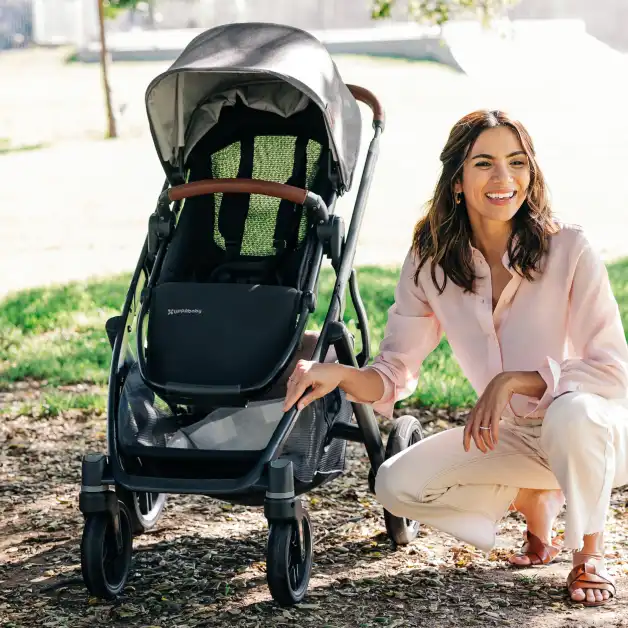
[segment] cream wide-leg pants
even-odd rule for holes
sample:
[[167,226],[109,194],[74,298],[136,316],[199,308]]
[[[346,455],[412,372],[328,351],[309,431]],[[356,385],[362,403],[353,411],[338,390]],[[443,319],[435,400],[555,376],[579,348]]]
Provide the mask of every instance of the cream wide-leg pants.
[[542,420],[504,419],[500,422],[498,442],[494,450],[484,454],[471,441],[471,451],[463,450],[463,427],[454,428],[431,436],[386,461],[377,473],[375,490],[378,501],[393,514],[415,520],[443,531],[486,552],[494,547],[498,523],[508,511],[520,488],[537,489],[562,489],[566,498],[565,549],[577,550],[582,547],[584,535],[603,531],[607,517],[612,488],[628,484],[628,400],[613,401],[591,394],[578,392],[562,395],[551,404]]

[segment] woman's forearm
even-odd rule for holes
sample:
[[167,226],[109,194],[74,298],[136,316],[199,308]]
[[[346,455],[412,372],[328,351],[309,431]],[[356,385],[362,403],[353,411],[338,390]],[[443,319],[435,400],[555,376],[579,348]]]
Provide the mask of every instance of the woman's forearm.
[[356,368],[339,364],[338,366],[341,378],[339,386],[348,394],[360,402],[365,403],[372,403],[379,400],[384,393],[384,383],[381,376],[373,369],[360,370]]
[[545,381],[541,376],[538,371],[512,371],[501,374],[507,378],[507,386],[512,394],[519,394],[535,398],[540,399],[546,391],[547,385]]

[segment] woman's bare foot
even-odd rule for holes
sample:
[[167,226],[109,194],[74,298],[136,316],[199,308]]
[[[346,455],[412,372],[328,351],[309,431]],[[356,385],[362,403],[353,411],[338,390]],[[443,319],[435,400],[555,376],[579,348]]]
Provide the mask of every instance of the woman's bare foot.
[[[552,547],[552,530],[554,522],[565,502],[564,496],[561,490],[550,490],[520,489],[513,505],[515,510],[520,512],[525,517],[528,531],[539,539],[545,545]],[[519,566],[529,566],[534,563],[530,556],[526,555],[526,545],[521,552],[508,558],[510,563]]]
[[[606,571],[604,562],[603,533],[584,536],[583,550],[573,553],[573,563],[574,569],[569,577],[574,579],[568,586],[570,596],[572,601],[589,605],[601,605],[607,602],[614,593],[614,583]],[[576,570],[579,565],[584,565],[584,569]]]

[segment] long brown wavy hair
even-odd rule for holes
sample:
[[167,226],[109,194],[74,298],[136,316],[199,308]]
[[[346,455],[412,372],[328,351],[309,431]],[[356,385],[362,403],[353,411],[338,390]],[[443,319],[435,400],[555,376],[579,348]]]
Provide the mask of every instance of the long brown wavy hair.
[[[484,130],[502,126],[510,128],[517,135],[528,158],[530,166],[530,182],[525,201],[513,218],[513,228],[506,247],[513,269],[527,279],[533,281],[532,271],[541,272],[541,263],[549,248],[549,236],[557,231],[552,215],[545,179],[537,163],[532,139],[522,124],[500,111],[479,110],[465,116],[455,124],[441,153],[442,171],[432,199],[427,205],[428,210],[425,216],[419,220],[414,229],[412,248],[418,262],[414,279],[417,284],[420,270],[431,259],[431,279],[441,295],[444,290],[448,279],[467,292],[474,292],[475,273],[473,269],[471,243],[472,232],[464,198],[456,205],[454,190],[455,183],[462,181],[463,165],[475,141]],[[439,265],[444,271],[443,284],[439,285],[436,276],[436,269]]]

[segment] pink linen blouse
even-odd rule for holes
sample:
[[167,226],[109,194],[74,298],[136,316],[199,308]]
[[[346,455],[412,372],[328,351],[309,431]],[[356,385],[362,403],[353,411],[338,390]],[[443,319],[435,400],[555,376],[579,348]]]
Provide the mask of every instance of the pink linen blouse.
[[[387,417],[391,417],[395,402],[412,394],[417,387],[421,365],[428,354],[435,349],[444,333],[463,372],[479,396],[496,375],[504,371],[538,371],[548,385],[541,399],[513,395],[505,416],[540,419],[555,397],[569,391],[583,391],[614,399],[628,397],[628,349],[617,303],[613,294],[605,265],[594,251],[580,227],[560,224],[560,231],[550,238],[549,252],[542,265],[543,273],[534,273],[534,282],[523,278],[509,267],[508,252],[501,260],[512,276],[493,312],[491,279],[488,265],[480,251],[471,247],[476,275],[476,293],[466,293],[449,279],[441,296],[432,281],[429,260],[420,271],[418,285],[413,280],[417,265],[411,250],[406,256],[395,293],[395,301],[389,310],[385,335],[374,363],[364,368],[377,370],[384,382],[384,394],[373,404],[374,410]],[[435,274],[441,286],[444,274],[438,266]]]

